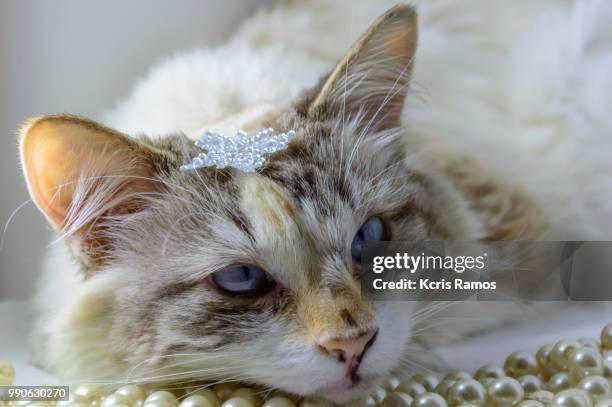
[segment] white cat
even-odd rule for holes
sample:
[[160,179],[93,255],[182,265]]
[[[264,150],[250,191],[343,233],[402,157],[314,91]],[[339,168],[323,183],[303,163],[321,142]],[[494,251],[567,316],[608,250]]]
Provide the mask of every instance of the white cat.
[[[218,269],[226,257],[245,258],[251,240],[267,242],[256,251],[280,259],[305,274],[310,262],[326,259],[321,243],[350,245],[355,233],[373,221],[376,210],[387,214],[396,238],[511,238],[608,239],[612,225],[611,148],[612,57],[611,3],[600,1],[427,1],[417,2],[419,45],[415,55],[416,27],[407,11],[400,29],[379,19],[325,81],[316,85],[376,17],[392,6],[392,2],[308,1],[282,4],[251,17],[225,46],[178,55],[156,67],[103,122],[134,139],[88,121],[65,116],[37,119],[24,128],[23,160],[33,197],[58,231],[67,229],[72,257],[57,245],[47,259],[38,302],[43,316],[37,329],[36,344],[41,363],[68,378],[124,378],[132,369],[149,380],[154,371],[168,375],[198,370],[203,379],[234,377],[303,394],[321,394],[337,402],[350,399],[395,366],[414,323],[409,306],[384,305],[374,310],[318,289],[308,289],[308,305],[270,305],[256,310],[269,319],[246,318],[268,334],[241,325],[236,310],[210,292],[201,299],[193,292],[197,273]],[[328,165],[330,178],[343,155],[311,143],[323,133],[341,134],[333,146],[353,143],[350,134],[362,134],[364,117],[373,136],[384,134],[384,143],[360,146],[365,178],[374,179],[394,155],[376,151],[408,134],[410,145],[404,182],[393,184],[393,179],[371,192],[371,201],[398,189],[394,199],[373,206],[370,214],[353,217],[341,199],[325,197],[352,193],[334,191],[322,168],[307,171],[307,162],[280,161],[265,180],[233,175],[227,187],[204,178],[217,195],[192,197],[199,181],[174,172],[192,152],[181,132],[195,140],[206,127],[225,131],[269,125],[301,127],[303,148]],[[316,345],[327,349],[344,363],[349,351],[320,337],[344,324],[356,330],[345,338],[367,355],[345,381],[345,366],[318,353]],[[128,168],[130,178],[155,178],[170,188],[160,191],[144,183],[90,185],[84,182],[83,170],[94,176],[125,175]],[[203,220],[200,229],[175,224],[199,204],[207,214],[224,207],[227,220]],[[428,214],[418,219],[392,207],[414,194],[422,194]],[[318,223],[317,206],[338,217],[342,232],[326,230]],[[286,341],[286,321],[273,319],[271,310],[284,306],[295,317],[289,325],[293,341]],[[191,321],[202,300],[224,317]],[[412,84],[400,119],[396,105],[405,101],[404,66],[413,67]],[[175,355],[207,351],[207,346],[216,349],[204,364]],[[309,184],[318,185],[316,196],[296,213],[289,202],[304,202]],[[462,323],[444,329],[458,335],[484,327]],[[40,182],[54,190],[69,181],[80,186],[48,196]],[[152,206],[155,222],[140,213],[142,202],[132,203],[134,196]],[[368,192],[357,173],[347,184],[355,191]],[[471,196],[472,185],[492,185],[490,194]],[[209,326],[207,333],[176,328],[179,324]],[[36,162],[58,178],[42,180]],[[168,271],[176,268],[190,273],[170,281]],[[311,315],[336,315],[342,315],[332,324]],[[292,285],[275,276],[274,291]],[[309,230],[317,239],[303,241],[299,230]],[[168,368],[167,354],[173,354],[179,368]],[[393,47],[396,35],[406,41],[407,48]],[[392,123],[383,123],[377,112],[383,108]],[[155,194],[171,195],[173,200],[154,201]],[[208,239],[189,241],[200,230]],[[326,325],[324,331],[296,327]],[[258,268],[241,272],[263,277]],[[196,264],[194,252],[209,260]],[[248,351],[240,339],[253,338]],[[393,59],[376,58],[381,49]],[[450,312],[481,312],[457,307]],[[57,141],[58,151],[49,148],[49,140]],[[334,257],[322,269],[334,269]],[[176,227],[179,240],[168,238]],[[409,181],[409,174],[425,174]]]

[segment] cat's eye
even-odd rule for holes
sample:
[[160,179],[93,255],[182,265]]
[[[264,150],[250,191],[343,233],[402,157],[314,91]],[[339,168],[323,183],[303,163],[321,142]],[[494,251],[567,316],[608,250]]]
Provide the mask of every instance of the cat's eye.
[[270,289],[274,287],[274,282],[265,270],[257,266],[248,264],[240,264],[228,267],[212,274],[211,278],[214,284],[223,292],[233,296],[250,297],[260,296],[266,294]]
[[384,221],[379,216],[374,216],[364,223],[354,237],[351,246],[351,254],[354,260],[361,261],[364,245],[368,242],[382,241],[387,240],[388,236],[387,228]]

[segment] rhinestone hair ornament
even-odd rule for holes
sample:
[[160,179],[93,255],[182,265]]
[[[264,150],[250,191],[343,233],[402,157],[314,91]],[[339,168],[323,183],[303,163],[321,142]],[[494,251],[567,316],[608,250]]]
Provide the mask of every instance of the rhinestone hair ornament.
[[250,135],[239,129],[234,138],[227,137],[222,133],[216,133],[211,130],[207,130],[200,139],[196,141],[195,145],[204,151],[192,159],[191,163],[180,166],[181,171],[191,171],[199,168],[210,167],[219,168],[232,167],[244,172],[254,172],[265,163],[265,155],[277,152],[286,149],[289,143],[296,135],[295,131],[291,130],[285,133],[275,134],[273,128],[267,128]]

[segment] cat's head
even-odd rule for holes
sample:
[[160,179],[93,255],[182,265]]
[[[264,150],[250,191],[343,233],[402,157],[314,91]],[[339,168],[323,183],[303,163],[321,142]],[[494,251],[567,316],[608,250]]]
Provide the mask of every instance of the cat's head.
[[335,401],[345,401],[359,394],[400,363],[414,323],[410,304],[370,303],[361,298],[359,257],[364,240],[409,240],[453,238],[458,217],[449,215],[443,187],[410,158],[400,126],[400,113],[406,96],[417,40],[416,15],[411,8],[399,5],[377,20],[327,78],[293,104],[253,122],[253,128],[272,127],[279,131],[295,130],[297,135],[286,150],[273,154],[257,173],[244,173],[232,168],[179,171],[199,151],[184,135],[168,135],[162,139],[132,138],[87,120],[68,116],[51,116],[34,119],[22,130],[22,159],[31,194],[41,210],[66,241],[88,282],[102,278],[114,281],[111,304],[104,317],[110,322],[107,336],[87,339],[115,349],[117,363],[146,377],[174,381],[235,379],[264,385],[303,395],[318,394]]

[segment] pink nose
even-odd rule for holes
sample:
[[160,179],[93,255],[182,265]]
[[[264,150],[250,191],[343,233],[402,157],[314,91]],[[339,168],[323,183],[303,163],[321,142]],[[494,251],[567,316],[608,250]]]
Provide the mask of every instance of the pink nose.
[[319,342],[320,347],[330,355],[342,362],[349,361],[354,358],[360,360],[363,354],[373,342],[378,330],[371,330],[357,336],[349,338],[332,338]]

